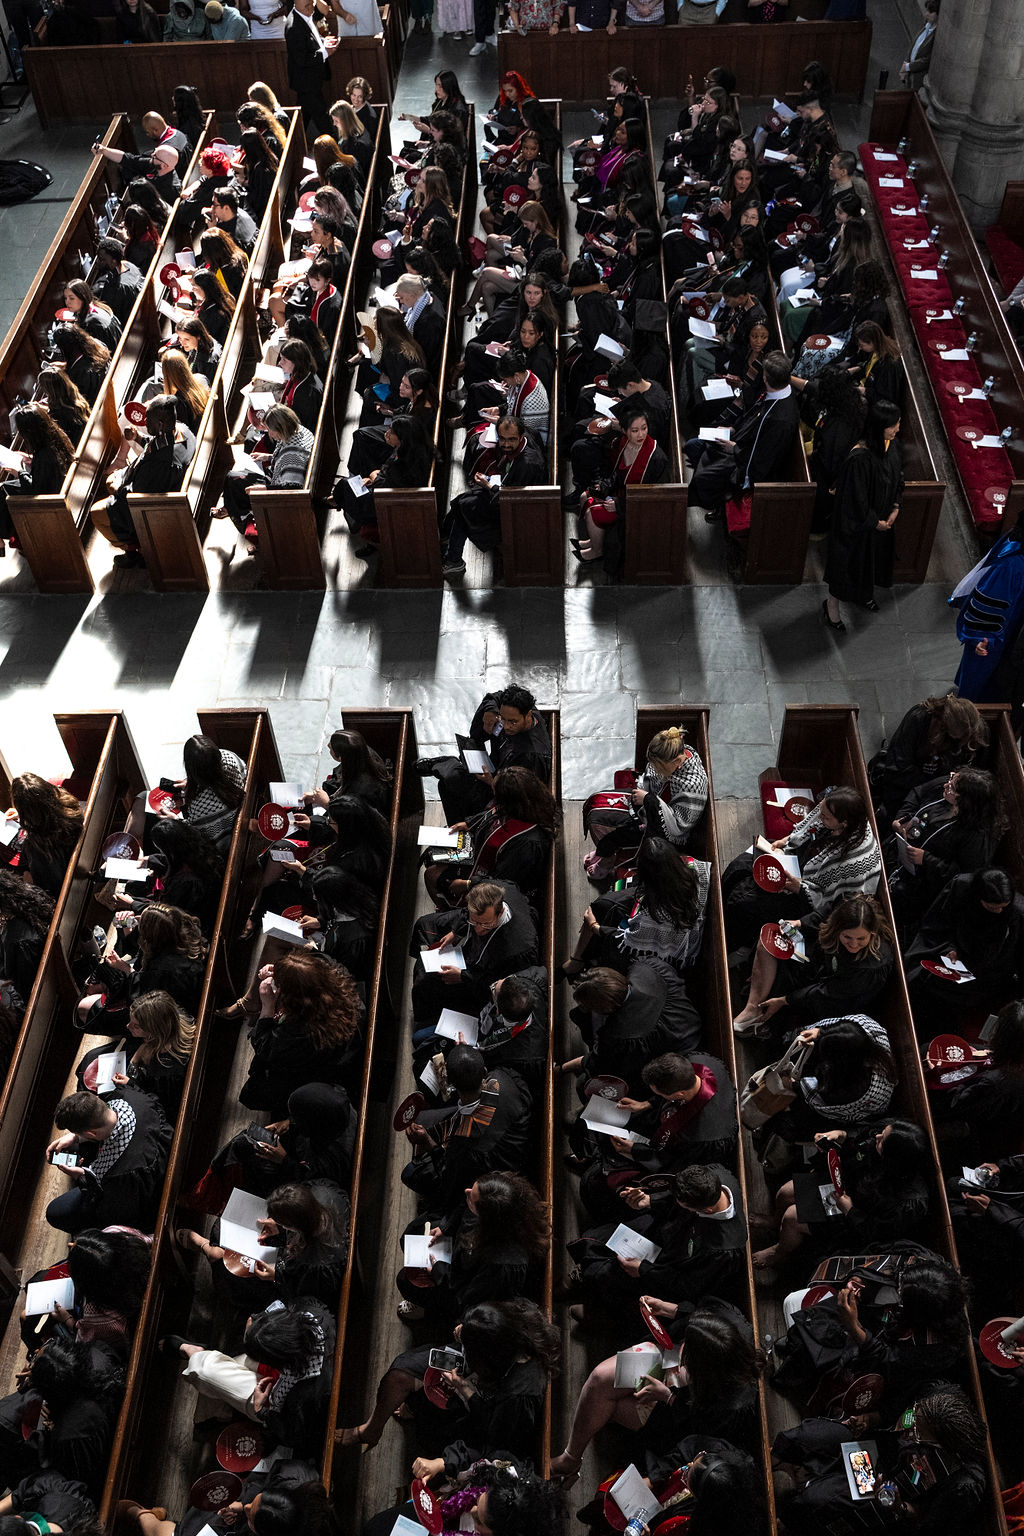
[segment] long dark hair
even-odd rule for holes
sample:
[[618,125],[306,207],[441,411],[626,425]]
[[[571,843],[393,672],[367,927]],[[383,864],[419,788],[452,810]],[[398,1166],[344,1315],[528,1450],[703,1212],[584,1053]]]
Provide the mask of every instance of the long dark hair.
[[558,805],[548,788],[528,769],[513,765],[499,771],[494,780],[494,799],[496,808],[503,816],[528,822],[542,829],[554,839],[561,819]]
[[462,1319],[461,1342],[469,1372],[488,1382],[499,1382],[522,1355],[539,1363],[550,1377],[557,1375],[560,1350],[560,1334],[536,1304],[520,1297],[496,1304],[482,1303],[469,1309]]
[[857,790],[849,786],[838,786],[824,795],[823,805],[846,828],[839,832],[833,835],[837,853],[841,856],[848,854],[864,839],[869,827],[868,812],[863,798]]
[[696,1408],[754,1392],[760,1369],[759,1359],[753,1343],[728,1318],[712,1308],[705,1307],[696,1309],[687,1324],[683,1339],[682,1350],[688,1376],[691,1405]]
[[479,1194],[476,1226],[467,1236],[465,1246],[476,1257],[489,1250],[504,1248],[511,1242],[520,1244],[534,1260],[538,1261],[546,1254],[551,1238],[550,1211],[533,1186],[520,1174],[508,1171],[481,1174],[476,1181]]
[[637,880],[643,892],[644,906],[654,921],[683,929],[692,928],[699,916],[699,882],[693,866],[680,858],[678,850],[664,837],[645,837],[637,857]]
[[886,1050],[855,1020],[844,1017],[820,1032],[811,1051],[809,1071],[818,1077],[820,1098],[826,1103],[843,1103],[859,1096],[858,1090],[872,1072],[877,1071],[895,1085],[897,1076],[892,1054]]
[[332,754],[336,757],[340,774],[340,784],[343,788],[363,775],[384,784],[391,784],[393,776],[388,766],[376,751],[369,746],[361,733],[354,730],[340,729],[332,733],[329,744]]
[[77,1233],[68,1253],[68,1271],[77,1291],[89,1302],[100,1309],[116,1312],[132,1321],[138,1316],[149,1277],[152,1255],[151,1245],[135,1233],[102,1230],[93,1228]]
[[39,934],[44,935],[48,930],[55,904],[53,898],[40,886],[27,884],[11,868],[0,868],[0,921],[8,921],[13,918],[20,918]]
[[313,1247],[341,1247],[345,1236],[339,1229],[332,1209],[317,1199],[309,1184],[288,1183],[278,1186],[268,1197],[267,1212],[270,1219],[289,1229],[284,1251],[293,1257]]
[[208,789],[228,807],[236,808],[241,805],[245,793],[244,786],[236,783],[228,776],[222,761],[220,749],[215,741],[203,734],[195,734],[186,741],[183,750],[183,760],[186,776],[186,785],[184,793],[184,805],[187,809],[199,793]]
[[977,768],[964,768],[956,770],[957,823],[965,828],[989,831],[993,836],[997,836],[1005,826],[998,784],[991,773]]
[[205,121],[197,89],[191,86],[179,85],[172,92],[172,111],[178,129],[186,136],[193,148],[197,147],[205,131]]

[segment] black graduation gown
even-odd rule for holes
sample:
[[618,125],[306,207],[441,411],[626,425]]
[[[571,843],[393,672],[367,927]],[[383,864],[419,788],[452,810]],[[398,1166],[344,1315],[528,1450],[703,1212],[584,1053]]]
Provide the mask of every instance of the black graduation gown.
[[942,775],[944,780],[952,770],[972,765],[983,766],[976,762],[976,751],[953,742],[940,751],[934,751],[928,738],[933,716],[923,703],[910,707],[894,731],[885,748],[870,765],[874,801],[881,821],[891,821],[913,787]]
[[[494,880],[503,890],[505,903],[511,914],[510,920],[489,935],[479,936],[470,927],[467,911],[461,910],[430,914],[417,920],[414,926],[409,953],[415,960],[412,991],[414,1017],[419,1027],[435,1023],[443,1008],[476,1014],[490,999],[491,983],[539,960],[537,927],[533,911],[524,895],[510,882]],[[462,948],[466,967],[457,983],[448,984],[436,973],[425,973],[420,955],[422,949],[433,945],[450,931]]]
[[296,1457],[319,1460],[323,1445],[325,1418],[331,1390],[336,1330],[333,1319],[324,1306],[314,1298],[301,1298],[302,1309],[315,1317],[324,1332],[324,1350],[322,1367],[318,1375],[296,1383],[281,1403],[271,1403],[259,1414],[259,1420],[272,1444],[282,1444],[291,1447]]
[[29,833],[19,847],[19,870],[29,872],[33,883],[39,886],[55,899],[59,894],[68,865],[78,841],[78,829],[59,840],[50,851],[44,853]]
[[[477,1226],[477,1218],[464,1206],[449,1224],[448,1233],[452,1240],[452,1262],[435,1264],[431,1271],[431,1287],[413,1286],[404,1270],[397,1277],[397,1286],[403,1297],[423,1307],[434,1324],[451,1328],[470,1307],[481,1303],[493,1304],[521,1296],[539,1301],[540,1277],[538,1268],[521,1245],[510,1238],[478,1255],[472,1251],[467,1240]],[[422,1223],[417,1219],[411,1224],[410,1231],[422,1231]]]
[[583,1068],[586,1077],[608,1074],[626,1079],[630,1096],[645,1097],[646,1093],[641,1074],[644,1066],[658,1056],[671,1051],[687,1052],[700,1040],[701,1024],[699,1016],[687,996],[684,981],[668,962],[652,956],[632,961],[627,973],[630,991],[622,1006],[609,1016],[589,1015],[582,1010],[573,1010],[570,1016],[580,1025],[589,1045]]
[[483,1108],[470,1119],[467,1135],[454,1133],[462,1118],[457,1107],[422,1111],[417,1120],[428,1129],[451,1122],[452,1128],[442,1146],[434,1144],[414,1157],[402,1172],[402,1182],[417,1193],[423,1206],[440,1215],[442,1226],[464,1204],[465,1190],[483,1173],[498,1170],[521,1171],[525,1164],[530,1142],[531,1099],[517,1074],[499,1067],[485,1077],[483,1087],[486,1097]]
[[45,930],[41,932],[21,917],[13,916],[0,927],[0,973],[14,985],[23,1000],[27,1003],[41,958],[46,935]]
[[874,551],[874,533],[879,520],[875,491],[874,456],[866,446],[856,445],[838,471],[825,572],[830,594],[836,598],[863,604],[872,598],[875,582]]
[[812,913],[801,919],[801,932],[805,941],[809,964],[786,961],[780,962],[773,992],[775,996],[784,995],[789,1008],[796,1009],[812,1020],[871,1012],[870,1004],[881,994],[892,972],[895,958],[892,946],[884,941],[876,958],[867,948],[854,957],[840,943],[834,955],[825,953],[817,946],[818,932],[828,913]]
[[[120,1089],[116,1097],[125,1100],[135,1113],[136,1125],[130,1142],[100,1182],[90,1178],[81,1184],[84,1217],[78,1219],[78,1231],[87,1226],[102,1227],[115,1224],[134,1227],[143,1232],[152,1232],[157,1212],[173,1133],[157,1100],[133,1085]],[[88,1166],[100,1151],[99,1143],[86,1144],[80,1150],[80,1159]]]
[[[481,1383],[465,1403],[457,1400],[444,1411],[435,1409],[421,1393],[414,1393],[410,1401],[417,1418],[417,1443],[426,1454],[444,1458],[446,1476],[452,1479],[481,1459],[499,1453],[534,1458],[539,1448],[536,1441],[549,1379],[542,1366],[533,1360],[515,1363],[498,1384]],[[392,1369],[407,1370],[421,1379],[427,1366],[429,1346],[404,1352],[392,1362]]]
[[248,1076],[239,1095],[240,1102],[248,1108],[258,1110],[272,1119],[284,1118],[287,1100],[292,1091],[313,1082],[330,1084],[344,1082],[362,1053],[362,1032],[358,1027],[347,1040],[319,1051],[297,1022],[291,1023],[283,1017],[260,1019],[250,1028],[249,1038],[254,1050]]

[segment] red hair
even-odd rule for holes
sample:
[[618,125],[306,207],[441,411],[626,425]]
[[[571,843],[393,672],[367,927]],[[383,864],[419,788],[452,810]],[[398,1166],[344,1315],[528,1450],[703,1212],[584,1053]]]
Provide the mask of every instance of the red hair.
[[214,176],[228,176],[231,162],[228,154],[220,149],[208,148],[201,154],[201,165],[209,173]]
[[505,73],[501,78],[499,84],[499,102],[503,105],[507,104],[505,89],[506,83],[512,83],[516,86],[520,99],[527,97],[534,97],[535,93],[519,72],[512,70]]

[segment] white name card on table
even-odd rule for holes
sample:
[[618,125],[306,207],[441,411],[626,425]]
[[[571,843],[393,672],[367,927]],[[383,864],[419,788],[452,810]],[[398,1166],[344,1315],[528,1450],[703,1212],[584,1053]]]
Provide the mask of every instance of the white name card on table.
[[250,1258],[270,1262],[276,1257],[276,1249],[261,1244],[258,1237],[258,1222],[267,1218],[267,1201],[237,1188],[232,1191],[220,1220],[220,1246]]
[[711,378],[702,388],[702,393],[706,401],[710,401],[731,398],[733,393],[733,388],[725,378]]
[[730,429],[726,427],[704,427],[699,429],[699,438],[706,441],[724,443],[731,442]]
[[0,846],[8,847],[16,840],[21,830],[20,823],[15,819],[4,819],[0,823]]
[[891,176],[881,176],[878,183],[880,187],[892,189],[901,189],[905,186],[903,178]]
[[951,310],[945,309],[940,312],[926,315],[926,324],[937,322],[951,321],[955,318]]
[[620,1223],[607,1240],[605,1246],[619,1257],[636,1259],[653,1262],[661,1252],[661,1247],[627,1226]]
[[883,163],[890,162],[895,163],[899,161],[899,156],[894,153],[875,151],[873,157],[876,163]]
[[787,104],[776,98],[773,101],[773,106],[772,110],[785,122],[790,122],[797,116],[796,111]]
[[459,1036],[463,1036],[462,1043],[476,1047],[479,1031],[479,1021],[477,1017],[446,1008],[442,1010],[435,1028],[435,1033],[459,1043]]
[[288,377],[283,369],[275,365],[260,362],[256,365],[253,375],[253,379],[264,383],[277,384],[284,384]]
[[615,1364],[614,1388],[637,1390],[642,1384],[645,1376],[655,1373],[660,1377],[662,1358],[660,1349],[652,1345],[640,1345],[616,1353]]
[[786,152],[770,149],[764,149],[763,156],[764,160],[779,162],[784,161],[788,158]]
[[460,970],[466,970],[466,965],[461,946],[455,945],[442,950],[435,948],[421,949],[420,954],[424,969],[427,974],[439,973],[443,967],[450,967]]
[[918,280],[922,280],[937,281],[939,275],[937,269],[930,268],[910,272],[911,279]]
[[417,845],[421,847],[449,849],[458,849],[460,834],[445,827],[421,826],[417,835]]
[[689,332],[691,336],[702,339],[713,340],[717,337],[716,326],[709,320],[704,320],[697,317],[691,317],[688,322]]
[[0,444],[0,468],[4,468],[19,471],[24,467],[21,454]]
[[142,860],[115,858],[107,858],[104,864],[104,873],[108,879],[132,882],[146,880],[150,872],[146,863]]
[[127,1068],[126,1053],[123,1049],[105,1053],[96,1058],[97,1075],[94,1091],[100,1095],[111,1092],[118,1086],[114,1081],[114,1075],[125,1076]]
[[640,1474],[635,1465],[631,1463],[611,1487],[610,1492],[612,1498],[628,1522],[634,1518],[639,1517],[646,1523],[660,1510],[662,1506]]
[[977,401],[984,400],[988,398],[983,389],[973,388],[970,391],[958,397],[961,401],[968,401],[973,400]]
[[287,809],[300,809],[303,804],[303,792],[300,785],[296,783],[270,782],[269,789],[271,802]]
[[605,333],[600,333],[593,350],[613,360],[621,359],[624,355],[624,349],[618,342]]
[[969,360],[970,354],[966,348],[951,348],[939,352],[938,356],[941,361],[954,362],[964,362]]
[[57,1304],[70,1311],[74,1302],[74,1282],[69,1278],[30,1282],[26,1288],[25,1314],[30,1315],[50,1314]]
[[299,923],[282,915],[270,912],[264,912],[262,922],[262,931],[264,936],[274,938],[286,943],[301,945],[305,943],[306,936]]
[[584,1123],[595,1133],[618,1137],[636,1145],[649,1145],[649,1139],[626,1128],[630,1113],[615,1102],[604,1099],[599,1095],[595,1095],[588,1101],[583,1115]]
[[986,434],[979,438],[971,440],[971,447],[974,449],[988,449],[999,448],[1003,446],[1001,438],[997,435]]
[[406,1234],[403,1241],[403,1265],[408,1268],[423,1270],[428,1270],[436,1263],[451,1263],[452,1246],[450,1239],[440,1239],[432,1244],[428,1236],[423,1234]]
[[460,751],[465,765],[469,773],[478,774],[491,771],[492,766],[491,761],[487,753],[481,750],[465,748]]
[[919,211],[915,208],[892,208],[888,210],[891,216],[900,217],[915,217]]

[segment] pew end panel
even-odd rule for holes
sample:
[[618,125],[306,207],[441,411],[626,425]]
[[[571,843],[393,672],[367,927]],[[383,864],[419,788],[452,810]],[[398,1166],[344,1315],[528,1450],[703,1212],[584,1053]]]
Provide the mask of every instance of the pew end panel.
[[259,536],[259,555],[264,583],[274,590],[323,590],[326,586],[316,514],[310,493],[302,487],[291,490],[270,490],[250,488],[250,501]]
[[7,503],[22,551],[40,593],[92,593],[94,585],[77,523],[62,494],[48,496],[9,496]]
[[892,531],[895,540],[893,582],[919,584],[925,581],[945,493],[945,483],[908,481],[905,487],[899,515]]
[[375,491],[374,498],[380,534],[380,577],[384,587],[435,588],[442,586],[441,556],[436,493],[433,488]]
[[501,547],[504,583],[508,586],[561,587],[564,582],[564,520],[560,485],[530,487],[520,490],[502,490],[499,494],[501,526]]
[[151,495],[129,494],[128,500],[139,543],[153,586],[159,591],[205,591],[209,589],[209,579],[191,505],[187,496],[181,492],[171,495]]
[[745,549],[743,580],[752,584],[801,584],[803,580],[817,488],[804,482],[777,483],[765,482],[754,484],[750,527]]
[[687,487],[681,483],[626,486],[624,582],[628,585],[679,585],[689,581],[687,516]]

